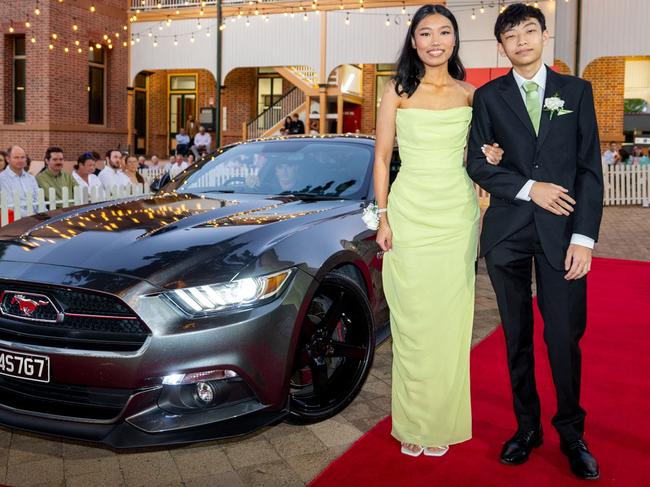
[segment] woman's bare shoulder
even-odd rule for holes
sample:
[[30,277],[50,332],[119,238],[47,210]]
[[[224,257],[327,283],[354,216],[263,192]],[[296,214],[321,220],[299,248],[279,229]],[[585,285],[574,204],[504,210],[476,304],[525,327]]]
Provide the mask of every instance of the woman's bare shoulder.
[[467,96],[470,106],[473,102],[474,92],[476,91],[476,87],[469,83],[465,81],[461,80],[456,80],[456,82],[460,88],[464,91]]

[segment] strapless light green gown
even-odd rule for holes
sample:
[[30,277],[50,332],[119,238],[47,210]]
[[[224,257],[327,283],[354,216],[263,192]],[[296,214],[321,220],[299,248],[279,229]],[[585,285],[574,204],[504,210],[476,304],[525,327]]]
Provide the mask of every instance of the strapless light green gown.
[[384,290],[390,310],[393,351],[392,382],[392,435],[400,441],[426,446],[442,446],[462,442],[471,438],[471,414],[469,372],[469,362],[474,306],[475,264],[477,249],[479,212],[476,193],[463,165],[464,153],[472,111],[471,107],[458,107],[445,110],[399,109],[397,115],[397,131],[401,168],[389,193],[387,214],[393,235],[392,250],[384,254],[383,271]]

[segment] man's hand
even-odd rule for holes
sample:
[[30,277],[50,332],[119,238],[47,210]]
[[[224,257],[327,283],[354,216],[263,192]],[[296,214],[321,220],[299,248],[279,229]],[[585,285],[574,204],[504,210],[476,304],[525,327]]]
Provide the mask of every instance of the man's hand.
[[592,250],[587,247],[575,244],[571,244],[568,249],[565,261],[565,270],[569,272],[563,277],[567,280],[575,280],[583,278],[590,270],[592,259]]
[[576,204],[575,200],[569,196],[566,188],[551,183],[539,182],[535,182],[532,187],[529,194],[530,198],[539,206],[554,214],[567,216],[571,214],[574,210],[572,205]]

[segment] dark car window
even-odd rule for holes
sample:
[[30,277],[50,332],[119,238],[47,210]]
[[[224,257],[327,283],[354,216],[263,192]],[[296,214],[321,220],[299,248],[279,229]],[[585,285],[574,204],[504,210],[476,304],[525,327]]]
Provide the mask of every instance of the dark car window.
[[194,193],[222,191],[252,194],[310,194],[330,197],[365,198],[372,169],[372,145],[345,141],[304,139],[257,142],[238,145],[215,157],[198,164],[196,169],[188,172],[177,182],[172,183],[176,191]]
[[401,166],[401,160],[399,155],[399,151],[396,147],[393,151],[390,164],[389,175],[389,185],[392,185],[396,178],[398,173]]

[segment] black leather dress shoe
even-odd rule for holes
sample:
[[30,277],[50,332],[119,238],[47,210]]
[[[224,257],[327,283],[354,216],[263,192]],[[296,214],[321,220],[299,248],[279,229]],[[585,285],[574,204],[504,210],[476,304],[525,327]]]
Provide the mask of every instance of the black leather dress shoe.
[[571,471],[579,478],[586,480],[595,480],[599,479],[599,469],[597,460],[589,451],[586,444],[582,439],[570,442],[560,442],[561,450],[568,458]]
[[520,430],[509,440],[504,445],[500,455],[501,463],[509,465],[517,465],[525,463],[528,459],[533,448],[541,446],[543,442],[543,433],[541,427],[537,429],[529,430]]

